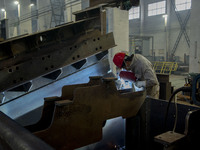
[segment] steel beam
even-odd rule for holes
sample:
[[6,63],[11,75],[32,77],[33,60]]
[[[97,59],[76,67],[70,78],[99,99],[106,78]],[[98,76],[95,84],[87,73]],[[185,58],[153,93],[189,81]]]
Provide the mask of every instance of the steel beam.
[[109,119],[121,116],[124,118],[128,118],[136,115],[144,101],[146,96],[144,91],[132,93],[134,92],[117,91],[115,84],[115,79],[109,78],[93,77],[88,84],[83,84],[64,86],[62,90],[62,97],[56,97],[46,98],[44,103],[43,114],[39,122],[26,128],[33,132],[37,136],[56,149],[65,149],[70,150],[84,146],[101,140],[102,136],[102,127],[104,122]]
[[[42,32],[30,35],[23,36],[15,39],[11,39],[4,42],[0,43],[0,92],[10,89],[25,83],[31,80],[40,76],[43,76],[52,72],[67,65],[73,64],[86,58],[92,55],[98,54],[111,48],[115,46],[114,38],[112,33],[106,34],[102,31],[102,25],[105,25],[106,20],[101,18],[101,13],[102,7],[95,7],[94,10],[96,13],[92,17],[88,16],[89,18],[84,17],[84,19],[71,23],[64,25]],[[100,23],[104,21],[104,24]]]
[[4,93],[0,93],[0,103],[3,103],[5,99],[5,97]]
[[28,82],[24,84],[10,90],[10,91],[19,92],[29,92],[32,86],[32,82]]
[[[77,84],[87,83],[90,79],[88,77],[92,75],[97,76],[102,76],[106,74],[110,69],[108,60],[107,59],[103,59],[103,60],[97,63],[96,58],[93,56],[88,59],[87,58],[87,63],[82,69],[78,70],[77,70],[71,66],[67,66],[63,68],[63,75],[62,73],[58,80],[52,82],[52,80],[47,80],[51,82],[44,82],[43,76],[34,80],[33,81],[33,86],[29,92],[27,93],[23,93],[19,95],[16,96],[16,92],[10,93],[12,92],[8,92],[2,93],[2,97],[3,96],[5,95],[5,99],[3,104],[0,104],[0,110],[7,115],[13,119],[21,118],[19,122],[21,124],[24,126],[27,125],[37,122],[40,117],[40,115],[36,115],[34,114],[30,116],[23,118],[24,115],[28,113],[38,108],[38,107],[42,107],[44,103],[44,97],[59,96],[61,95],[62,87],[66,85]],[[41,113],[40,111],[39,114]]]
[[140,0],[90,0],[90,7],[91,7],[102,4],[106,3],[112,6],[116,6],[115,7],[120,5],[120,3],[126,2],[130,2],[132,6],[138,6],[140,2]]
[[53,80],[57,80],[62,73],[62,69],[59,69],[51,73],[44,76],[42,77]]
[[[76,62],[88,57],[91,55],[104,51],[114,46],[115,46],[113,35],[112,33],[103,36],[97,31],[92,33],[94,34],[93,35],[87,34],[86,36],[90,35],[91,37],[87,40],[78,44],[76,44],[72,47],[65,47],[64,43],[62,46],[58,47],[59,51],[55,51],[50,53],[47,54],[49,55],[42,55],[39,57],[35,57],[30,60],[20,64],[9,67],[0,71],[1,76],[0,79],[0,91],[3,91],[28,81],[42,75],[44,75],[57,69]],[[73,49],[75,50],[70,50]]]

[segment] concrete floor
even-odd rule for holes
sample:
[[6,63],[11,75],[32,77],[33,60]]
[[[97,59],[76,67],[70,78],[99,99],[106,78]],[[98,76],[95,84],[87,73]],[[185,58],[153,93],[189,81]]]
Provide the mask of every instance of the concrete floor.
[[187,78],[187,75],[177,75],[171,74],[170,77],[170,81],[172,85],[174,88],[175,89],[177,89],[183,86],[184,86],[185,82],[185,78]]

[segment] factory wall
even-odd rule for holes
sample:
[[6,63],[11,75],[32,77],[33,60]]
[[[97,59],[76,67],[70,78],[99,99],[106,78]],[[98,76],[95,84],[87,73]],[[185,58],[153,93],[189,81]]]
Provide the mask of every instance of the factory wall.
[[[19,5],[14,3],[14,1],[10,0],[6,0],[8,1],[5,1],[6,17],[8,19],[9,27],[9,38],[25,34],[29,34],[37,32],[46,30],[55,26],[55,21],[53,20],[52,11],[51,1],[53,2],[56,0],[27,0],[25,1],[19,0]],[[89,3],[88,4],[88,0],[81,0],[83,1],[77,0],[60,0],[60,2],[64,2],[63,7],[63,15],[62,19],[61,24],[64,23],[70,22],[75,20],[75,15],[74,17],[73,12],[79,11],[83,8],[88,7]],[[0,19],[4,19],[4,15],[1,11],[0,15]],[[31,6],[32,2],[34,5]],[[83,6],[81,5],[84,4]]]
[[116,67],[112,61],[112,60],[114,56],[117,52],[126,51],[128,54],[129,50],[128,51],[129,43],[129,38],[128,40],[129,34],[129,27],[128,16],[128,12],[124,10],[121,10],[117,8],[109,8],[107,11],[107,31],[108,33],[113,32],[116,46],[113,48],[109,50],[109,61],[111,69],[114,74],[116,74]]
[[[4,4],[2,3],[1,2],[2,6],[1,8],[5,7],[3,8],[6,10],[10,9],[9,10],[11,11],[7,11],[6,13],[6,17],[7,19],[9,15],[9,19],[10,18],[14,19],[16,17],[14,11],[15,13],[15,8],[13,3]],[[5,14],[1,11],[0,12],[0,17],[1,15],[0,20],[1,20],[5,18]],[[14,30],[13,27],[12,30]]]
[[91,0],[81,0],[82,5],[82,9],[88,8],[89,6],[89,1]]
[[[164,60],[166,60],[166,54],[172,51],[172,50],[177,39],[178,35],[180,31],[181,30],[180,25],[174,10],[170,2],[170,0],[166,0],[167,4],[166,3],[167,8],[166,13],[168,15],[167,20],[167,24],[165,27],[165,18],[163,18],[163,14],[161,15],[152,16],[148,16],[148,4],[158,2],[163,0],[152,0],[144,1],[146,0],[141,0],[140,7],[141,15],[139,19],[134,19],[129,21],[130,23],[130,27],[129,25],[130,31],[130,35],[151,36],[155,37],[154,38],[154,51],[156,56],[164,56]],[[175,56],[180,56],[175,58],[178,60],[183,61],[184,61],[184,54],[189,55],[189,49],[184,36],[183,34],[182,37],[180,41],[176,51]],[[188,12],[187,10],[183,11],[178,12],[183,20],[183,22]],[[189,19],[186,28],[188,36],[190,33],[190,26]],[[150,48],[152,47],[150,44]]]
[[41,31],[43,31],[49,29],[51,24],[51,11],[50,11],[51,9],[50,0],[46,1],[48,0],[37,0],[37,4],[38,16],[37,25],[38,23],[38,29],[36,30]]
[[24,2],[20,4],[20,11],[19,9],[20,13],[20,16],[22,16],[20,20],[20,34],[23,34],[32,33],[32,30],[31,19],[27,17],[30,17],[31,11],[31,9],[30,2],[31,4],[30,0],[25,0],[27,1],[22,1]]
[[199,29],[200,21],[200,17],[197,15],[199,15],[200,1],[198,0],[193,0],[191,14],[191,23],[190,21],[191,27],[191,42],[190,57],[189,72],[198,73],[200,73],[200,33],[200,27]]
[[66,3],[65,8],[64,14],[65,16],[65,22],[68,22],[75,21],[75,15],[73,15],[73,11],[74,12],[78,11],[82,9],[82,5],[81,1],[77,0],[79,1],[75,0],[68,1],[70,0],[65,0],[65,5]]
[[[181,28],[174,10],[169,0],[165,0],[167,1],[167,10],[166,10],[168,17],[167,24],[165,27],[165,21],[162,15],[152,16],[148,17],[148,4],[161,1],[162,0],[152,0],[144,1],[146,0],[141,0],[140,4],[141,8],[141,15],[139,19],[134,19],[129,21],[129,25],[130,35],[152,36],[154,40],[152,47],[152,42],[146,42],[149,43],[149,51],[145,49],[146,56],[153,56],[152,52],[154,52],[156,56],[164,57],[164,60],[167,60],[167,54],[172,51],[173,48],[176,41]],[[18,13],[17,6],[10,0],[6,1],[6,6],[8,10],[7,13],[7,17],[9,20],[9,33],[10,33],[9,37],[12,37],[23,34],[46,30],[52,27],[51,25],[52,21],[52,10],[50,0],[34,0],[37,1],[36,5],[31,8],[29,6],[31,2],[30,0],[24,1],[20,0],[20,16],[18,20]],[[65,0],[64,17],[64,23],[74,21],[74,15],[71,14],[74,12],[80,10],[89,6],[89,0]],[[189,50],[184,34],[182,37],[177,48],[175,55],[177,61],[184,61],[184,54],[189,55]],[[185,11],[179,11],[179,12],[183,22],[188,12],[187,10]],[[190,36],[190,18],[186,27],[187,34]]]

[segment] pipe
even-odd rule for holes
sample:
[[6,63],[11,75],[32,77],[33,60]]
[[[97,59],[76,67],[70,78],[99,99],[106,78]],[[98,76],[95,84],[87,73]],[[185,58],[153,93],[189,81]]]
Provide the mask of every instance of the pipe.
[[18,124],[13,120],[8,117],[8,116],[1,112],[0,113],[0,149],[19,150],[53,150],[53,148],[51,147],[43,141]]
[[[166,129],[166,126],[168,114],[170,104],[173,98],[177,93],[181,91],[186,92],[192,92],[192,87],[182,87],[177,89],[172,93],[172,94],[170,98],[167,106],[167,110],[166,111],[164,125]],[[176,118],[177,120],[177,116],[176,114]]]

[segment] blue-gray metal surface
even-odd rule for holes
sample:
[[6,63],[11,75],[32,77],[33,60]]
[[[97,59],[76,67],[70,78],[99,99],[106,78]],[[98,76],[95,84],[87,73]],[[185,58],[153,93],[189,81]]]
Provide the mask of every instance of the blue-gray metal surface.
[[53,148],[37,137],[21,126],[4,114],[5,113],[0,112],[0,128],[1,126],[0,135],[0,149],[3,150],[53,150]]
[[56,82],[54,82],[46,86],[39,89],[31,92],[10,102],[0,106],[0,111],[1,111],[13,119],[16,119],[24,115],[29,112],[42,106],[44,102],[43,98],[47,97],[56,96],[61,96],[61,89],[64,85],[68,85],[82,83],[87,83],[89,80],[89,76],[102,76],[106,74],[110,69],[108,60],[107,59],[103,59],[102,61],[87,68],[73,74]]
[[0,94],[0,101],[3,103],[0,103],[0,105],[4,105],[3,104],[13,100],[14,99],[18,99],[18,98],[27,94],[30,92],[34,91],[44,86],[46,86],[53,83],[53,82],[57,82],[56,81],[71,75],[79,71],[92,65],[93,65],[99,61],[100,60],[97,60],[96,56],[97,55],[86,58],[87,61],[86,62],[80,69],[77,69],[71,66],[74,64],[66,66],[62,68],[62,72],[56,80],[54,80],[42,77],[42,76],[35,79],[31,81],[32,85],[29,91],[25,92],[26,91],[5,91],[5,92]]

